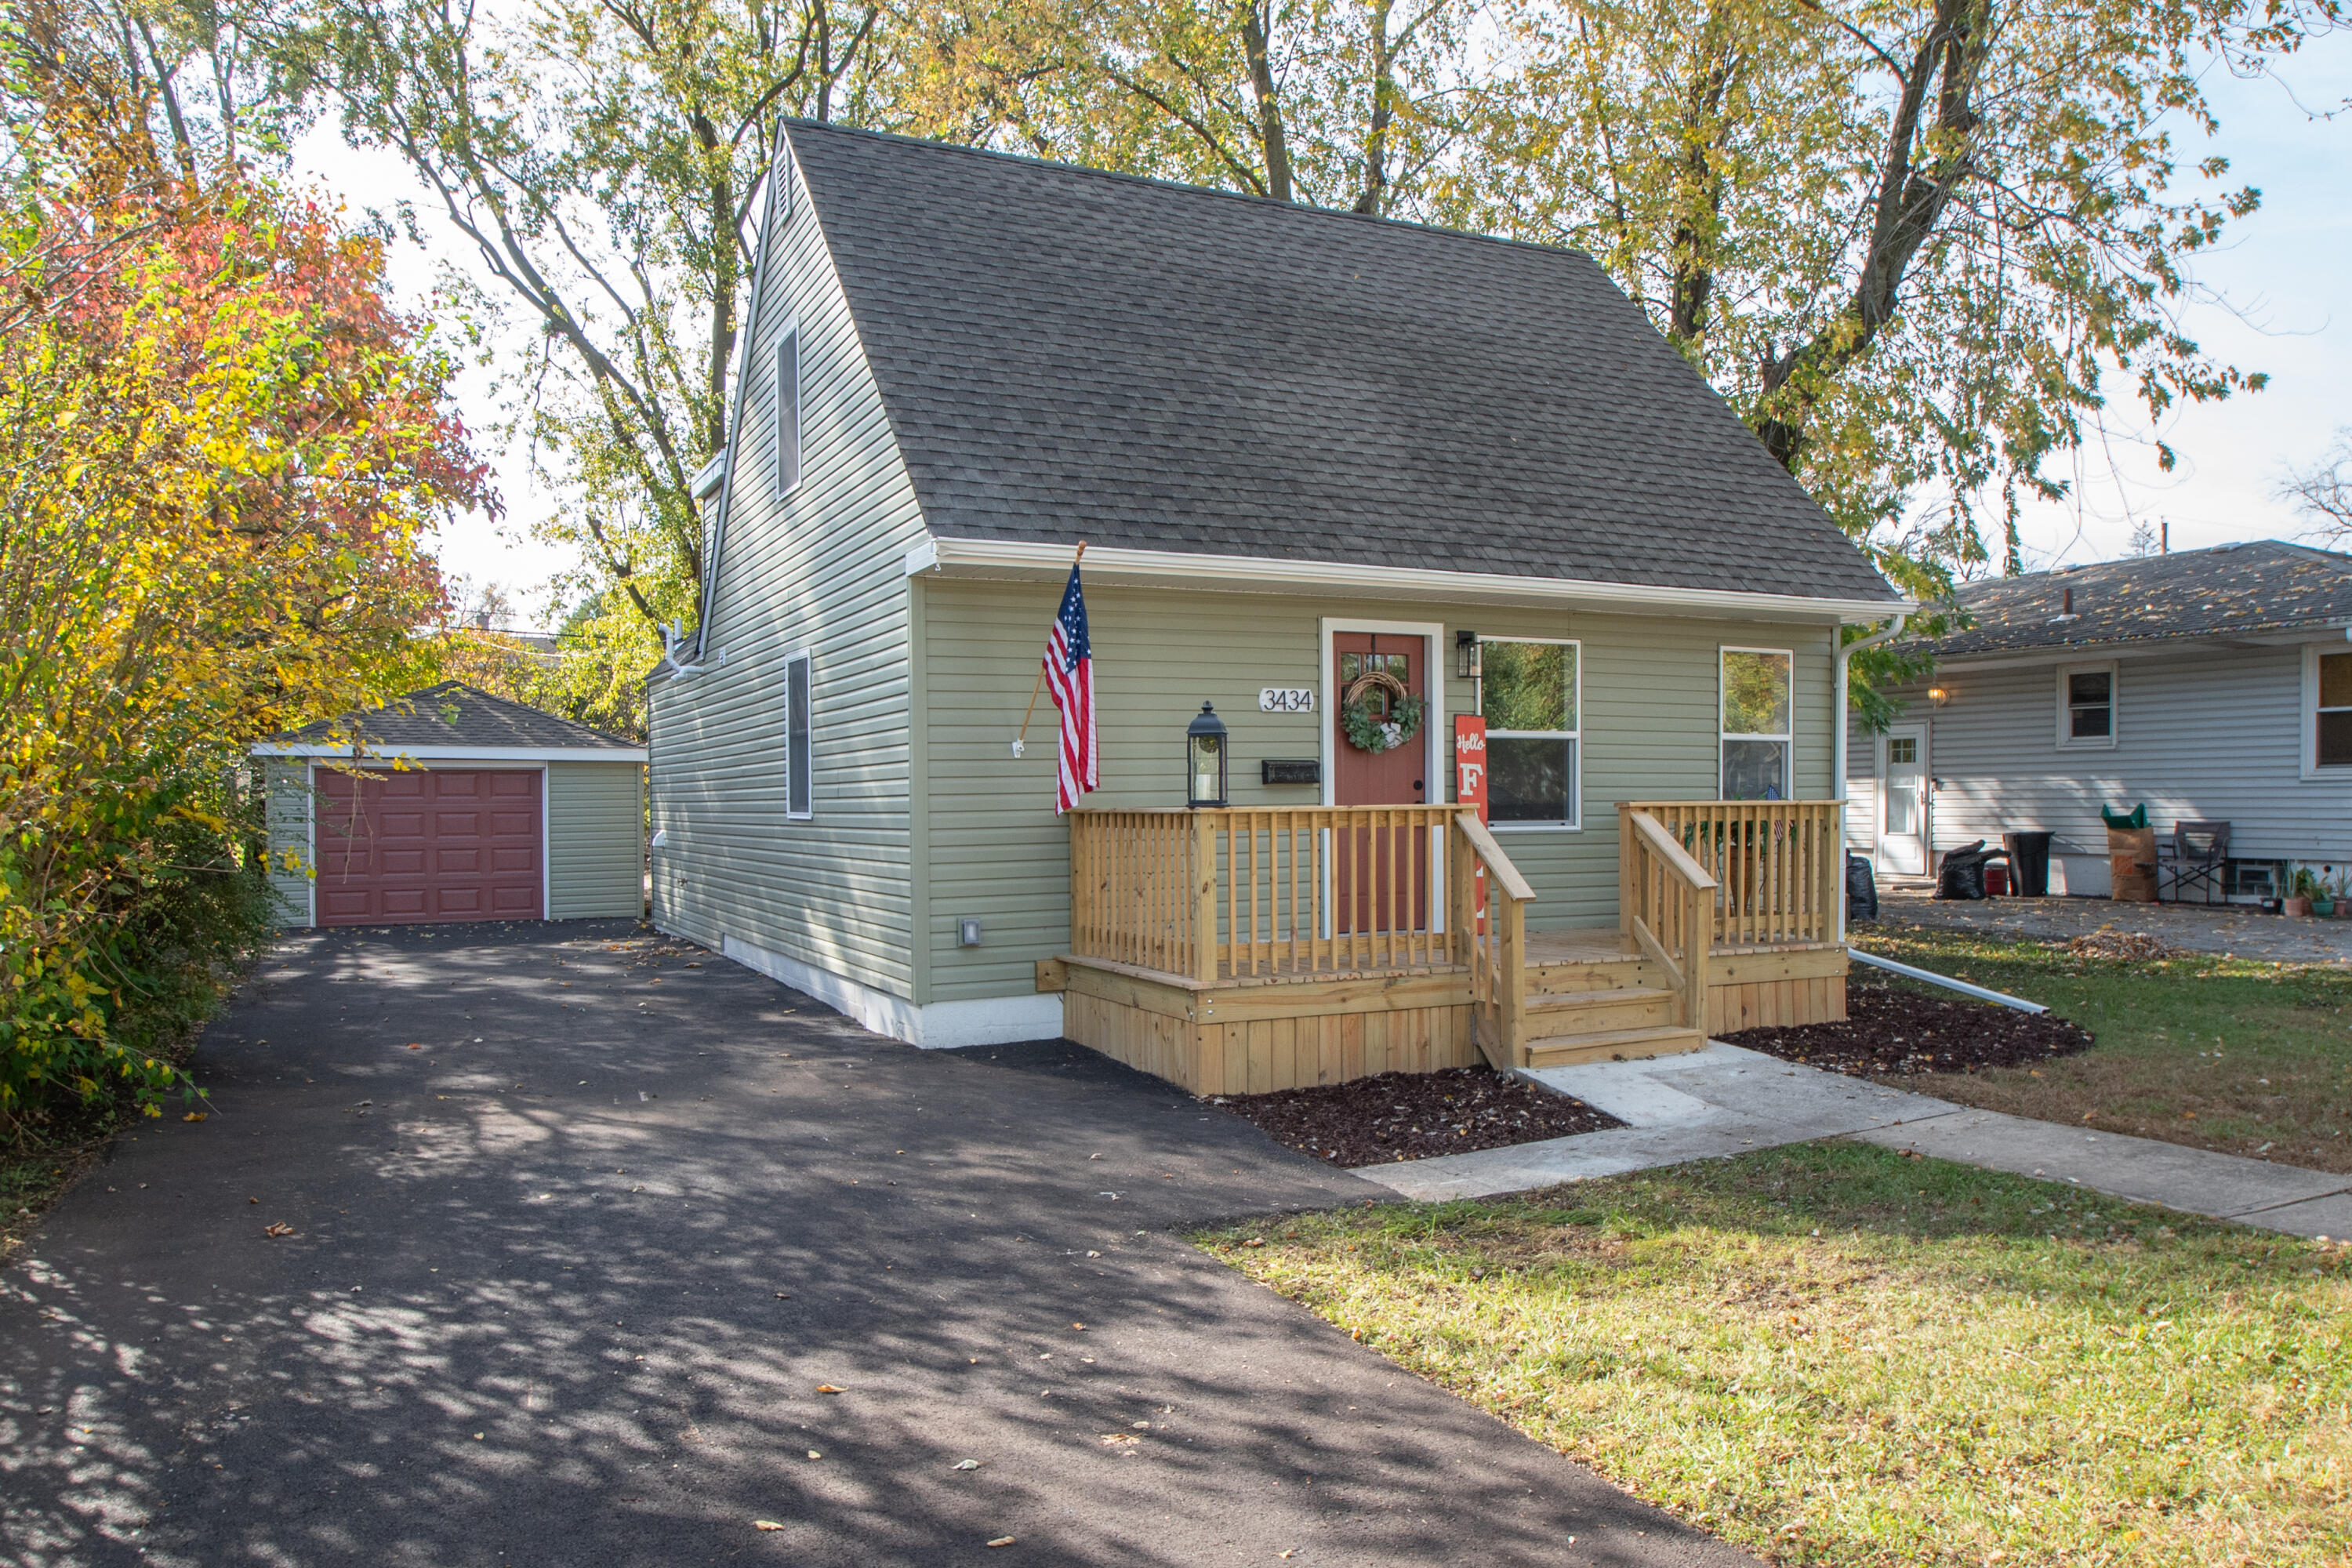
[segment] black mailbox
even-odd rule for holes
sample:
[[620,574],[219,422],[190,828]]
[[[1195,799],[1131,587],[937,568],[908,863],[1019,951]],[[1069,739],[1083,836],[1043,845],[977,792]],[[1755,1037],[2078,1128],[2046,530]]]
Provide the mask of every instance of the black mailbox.
[[1320,763],[1318,759],[1261,759],[1262,784],[1267,785],[1289,784],[1316,785],[1320,784]]

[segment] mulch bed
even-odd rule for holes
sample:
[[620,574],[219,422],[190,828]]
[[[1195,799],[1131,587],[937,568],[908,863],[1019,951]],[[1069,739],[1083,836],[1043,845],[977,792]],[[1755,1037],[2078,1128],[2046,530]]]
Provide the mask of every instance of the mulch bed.
[[1350,1167],[1473,1152],[1621,1126],[1620,1121],[1582,1102],[1479,1067],[1421,1074],[1392,1072],[1338,1084],[1246,1096],[1214,1097],[1206,1101],[1250,1121],[1280,1143],[1339,1166]]
[[1849,983],[1847,1022],[1748,1029],[1720,1037],[1724,1042],[1823,1069],[1858,1076],[1977,1072],[1987,1068],[2024,1067],[2090,1049],[2095,1037],[2083,1027],[2049,1014],[2033,1015],[1975,1001],[1936,999],[1904,988]]

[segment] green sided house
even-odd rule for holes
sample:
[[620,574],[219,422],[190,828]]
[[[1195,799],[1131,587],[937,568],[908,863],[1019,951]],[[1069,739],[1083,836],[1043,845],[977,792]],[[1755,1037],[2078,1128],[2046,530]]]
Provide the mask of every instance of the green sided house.
[[279,919],[291,927],[639,916],[644,911],[646,750],[634,742],[452,680],[412,693],[381,708],[307,727],[253,748],[268,790],[269,843]]
[[[1694,1047],[1726,1026],[1843,1016],[1840,626],[1886,620],[1904,602],[1587,256],[825,126],[792,124],[781,141],[750,309],[730,448],[704,473],[707,574],[700,626],[650,681],[654,919],[903,1040],[941,1047],[1066,1036],[1201,1092],[1249,1091],[1479,1060],[1534,1065]],[[1015,752],[1053,617],[1083,543],[1101,787],[1067,816],[1055,815],[1055,710],[1046,702]],[[1223,805],[1188,807],[1188,729],[1207,702],[1223,726]]]

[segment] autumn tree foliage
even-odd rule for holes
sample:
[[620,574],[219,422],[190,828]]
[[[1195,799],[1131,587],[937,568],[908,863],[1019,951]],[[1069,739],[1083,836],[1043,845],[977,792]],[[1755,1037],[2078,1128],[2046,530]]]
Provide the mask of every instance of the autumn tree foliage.
[[427,674],[410,628],[438,616],[443,589],[421,535],[447,509],[488,504],[484,475],[444,400],[450,363],[383,299],[379,242],[347,230],[320,202],[250,177],[233,163],[167,155],[146,136],[143,96],[64,11],[18,11],[0,300],[0,1137],[18,1136],[60,1102],[123,1093],[154,1104],[181,1078],[162,1048],[165,1037],[202,1014],[268,920],[253,846],[259,820],[244,776],[249,746],[270,732],[377,701]]

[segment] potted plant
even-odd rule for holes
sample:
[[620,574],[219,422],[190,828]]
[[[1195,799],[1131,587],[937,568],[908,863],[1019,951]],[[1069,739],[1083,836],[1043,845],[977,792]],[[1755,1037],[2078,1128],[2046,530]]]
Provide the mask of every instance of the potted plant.
[[2282,913],[2288,916],[2307,917],[2313,912],[2313,894],[2319,885],[2315,875],[2308,868],[2296,867],[2291,876],[2287,892],[2282,902]]
[[2338,919],[2352,919],[2352,868],[2344,873],[2339,873],[2332,881],[2329,888],[2333,901],[2333,917]]

